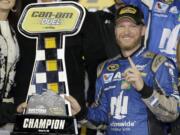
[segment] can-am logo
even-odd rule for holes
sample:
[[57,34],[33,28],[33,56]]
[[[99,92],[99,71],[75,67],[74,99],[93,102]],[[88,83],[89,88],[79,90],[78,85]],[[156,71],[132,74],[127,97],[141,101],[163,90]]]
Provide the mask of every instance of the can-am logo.
[[41,24],[48,25],[57,25],[61,24],[61,19],[71,19],[73,15],[73,13],[71,13],[63,12],[65,13],[61,12],[43,12],[35,11],[32,13],[32,17],[37,17],[42,18],[41,23]]

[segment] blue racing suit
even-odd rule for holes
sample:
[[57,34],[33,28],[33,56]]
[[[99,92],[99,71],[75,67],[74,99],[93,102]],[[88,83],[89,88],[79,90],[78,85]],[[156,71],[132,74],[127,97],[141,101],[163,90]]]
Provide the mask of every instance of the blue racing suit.
[[162,127],[161,121],[167,122],[175,120],[178,116],[177,107],[177,98],[179,98],[179,94],[177,88],[177,71],[175,67],[171,61],[164,56],[156,55],[155,54],[145,50],[144,48],[141,48],[131,56],[132,59],[142,76],[145,83],[143,89],[139,92],[133,87],[124,79],[123,74],[126,69],[130,67],[128,60],[119,56],[112,59],[106,61],[99,66],[98,71],[98,76],[96,84],[96,99],[97,106],[95,107],[88,108],[88,112],[87,116],[88,120],[98,123],[107,123],[107,135],[159,135],[164,134],[161,125]]

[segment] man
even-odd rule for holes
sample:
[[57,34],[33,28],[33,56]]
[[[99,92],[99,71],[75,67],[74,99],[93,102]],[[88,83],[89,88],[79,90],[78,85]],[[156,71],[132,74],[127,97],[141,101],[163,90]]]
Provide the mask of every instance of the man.
[[179,20],[180,14],[180,0],[118,0],[124,2],[127,4],[132,4],[137,6],[141,8],[144,13],[145,17],[145,21],[148,27],[146,36],[148,43],[147,41],[148,48],[149,50],[155,53],[159,53],[168,57],[174,61],[175,63],[176,59],[176,46],[178,38],[180,34],[180,18]]
[[[121,51],[121,57],[120,55],[112,59],[106,61],[98,67],[98,77],[96,85],[97,94],[96,99],[97,107],[88,108],[87,115],[88,120],[98,123],[106,123],[108,126],[106,131],[108,135],[136,135],[134,134],[143,135],[164,135],[164,133],[161,122],[169,122],[174,120],[178,117],[177,104],[178,93],[177,88],[177,71],[173,64],[165,57],[148,52],[143,46],[142,36],[145,34],[145,29],[143,15],[139,9],[133,6],[125,6],[117,12],[115,31],[116,39]],[[65,98],[72,103],[72,109],[76,114],[80,108],[76,101],[71,96]]]

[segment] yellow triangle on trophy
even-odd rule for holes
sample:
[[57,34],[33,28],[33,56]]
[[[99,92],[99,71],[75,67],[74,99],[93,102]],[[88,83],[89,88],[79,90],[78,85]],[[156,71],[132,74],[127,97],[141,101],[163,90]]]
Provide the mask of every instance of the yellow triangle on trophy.
[[45,38],[45,48],[48,49],[52,48],[56,48],[56,38],[54,37],[47,37],[49,38]]
[[48,84],[47,88],[48,86],[48,90],[50,90],[56,93],[58,93],[58,83],[48,83]]

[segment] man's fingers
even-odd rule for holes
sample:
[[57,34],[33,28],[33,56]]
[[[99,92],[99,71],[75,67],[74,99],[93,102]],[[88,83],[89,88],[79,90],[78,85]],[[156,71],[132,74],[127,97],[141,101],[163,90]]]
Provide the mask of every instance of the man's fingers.
[[75,107],[79,105],[77,101],[76,102],[76,98],[75,100],[72,96],[66,96],[65,94],[64,98],[68,101],[69,101],[72,107]]
[[27,104],[28,103],[24,102],[22,103],[17,107],[17,111],[18,113],[22,113],[24,110],[25,109],[27,108]]
[[137,80],[137,78],[134,78],[130,77],[132,78],[127,78],[127,82],[132,83],[136,82]]
[[129,75],[125,76],[126,81],[127,80],[131,78],[136,78],[138,77],[133,74],[127,74]]
[[129,68],[125,70],[123,74],[125,76],[129,73],[133,73],[133,69],[131,68]]
[[73,114],[77,114],[81,109],[81,108],[79,104],[76,99],[71,96],[66,96],[65,94],[64,98],[68,101],[69,101],[71,105],[72,111]]
[[65,94],[64,98],[72,104],[76,101],[73,97],[69,95],[70,96],[66,96]]

